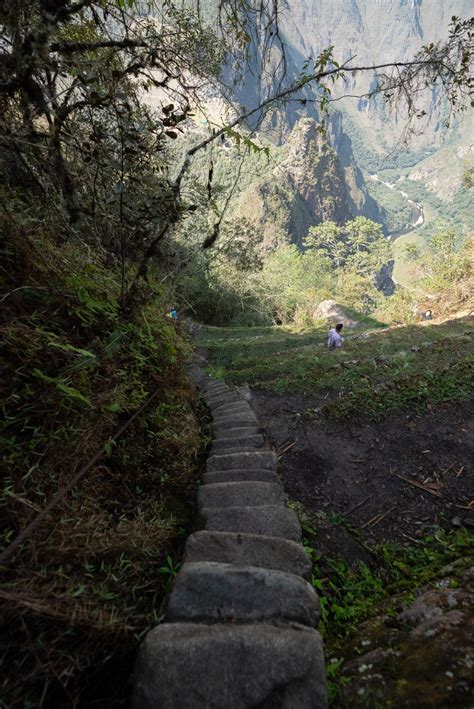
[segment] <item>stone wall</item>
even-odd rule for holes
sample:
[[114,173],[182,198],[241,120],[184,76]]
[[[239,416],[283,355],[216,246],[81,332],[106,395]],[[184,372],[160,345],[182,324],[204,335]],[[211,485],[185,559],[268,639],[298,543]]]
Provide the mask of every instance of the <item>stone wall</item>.
[[321,709],[327,706],[326,682],[322,641],[316,629],[320,613],[318,597],[309,582],[312,567],[301,543],[301,529],[295,513],[286,507],[284,493],[277,474],[277,457],[267,446],[258,421],[250,406],[239,393],[222,382],[212,380],[194,365],[188,372],[200,389],[212,413],[214,437],[198,499],[199,508],[198,529],[187,541],[184,562],[169,597],[164,622],[148,633],[140,648],[136,666],[133,709],[247,709]]

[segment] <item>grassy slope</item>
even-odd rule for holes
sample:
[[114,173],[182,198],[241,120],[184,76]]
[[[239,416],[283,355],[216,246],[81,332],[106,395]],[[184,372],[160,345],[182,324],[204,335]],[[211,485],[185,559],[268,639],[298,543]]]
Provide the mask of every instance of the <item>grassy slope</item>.
[[366,324],[364,330],[348,331],[344,350],[332,354],[325,348],[326,328],[318,328],[297,332],[285,327],[236,329],[202,328],[200,335],[201,344],[208,350],[213,374],[238,384],[246,382],[253,387],[276,392],[299,392],[319,396],[322,414],[338,418],[361,415],[379,418],[386,412],[402,407],[423,408],[437,403],[465,398],[470,395],[474,362],[473,343],[474,323],[471,318],[441,323],[434,322],[377,331]]

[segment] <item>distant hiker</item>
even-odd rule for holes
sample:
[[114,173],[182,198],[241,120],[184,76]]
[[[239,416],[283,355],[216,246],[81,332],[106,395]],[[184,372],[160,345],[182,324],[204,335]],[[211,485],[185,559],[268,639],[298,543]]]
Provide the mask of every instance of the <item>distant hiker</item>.
[[343,324],[340,323],[335,326],[336,327],[329,330],[328,341],[328,346],[327,344],[329,350],[334,350],[342,347],[344,341],[340,334],[343,328]]
[[175,309],[171,309],[168,313],[167,316],[172,319],[175,320],[177,320],[178,316],[177,312]]

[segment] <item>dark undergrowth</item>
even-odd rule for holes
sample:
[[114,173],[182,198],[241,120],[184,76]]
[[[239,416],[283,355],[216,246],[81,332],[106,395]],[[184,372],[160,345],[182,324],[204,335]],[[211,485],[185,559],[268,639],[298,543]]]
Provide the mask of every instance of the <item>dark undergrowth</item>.
[[[2,527],[1,546],[4,550],[104,443],[106,453],[59,503],[2,567],[1,656],[0,707],[119,707],[126,706],[136,646],[146,630],[159,621],[162,601],[193,519],[195,494],[203,438],[193,393],[182,369],[187,346],[164,314],[164,295],[157,287],[152,303],[138,309],[133,321],[122,316],[119,308],[120,284],[118,270],[105,264],[102,253],[73,242],[58,241],[35,226],[21,232],[5,222],[1,256],[2,310],[0,330],[2,379],[0,445],[3,451],[1,505]],[[114,445],[111,437],[155,391],[157,396]]]

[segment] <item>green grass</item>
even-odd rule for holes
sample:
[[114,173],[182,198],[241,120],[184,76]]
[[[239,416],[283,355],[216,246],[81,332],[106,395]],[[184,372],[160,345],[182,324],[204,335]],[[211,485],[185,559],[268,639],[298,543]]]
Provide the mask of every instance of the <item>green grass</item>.
[[[391,411],[402,408],[422,410],[431,405],[468,398],[472,390],[474,320],[466,318],[440,324],[427,323],[389,329],[364,329],[347,331],[345,346],[340,352],[329,352],[325,347],[327,333],[325,327],[307,329],[299,332],[286,327],[220,329],[203,327],[199,336],[200,343],[208,352],[211,373],[237,384],[247,383],[254,388],[283,393],[294,392],[320,397],[322,414],[338,419],[361,415],[376,419]],[[350,339],[363,333],[364,339]]]
[[321,632],[334,650],[357,630],[358,625],[377,613],[376,603],[397,595],[397,603],[410,600],[419,588],[435,579],[440,570],[450,562],[465,558],[467,567],[474,537],[466,528],[450,532],[436,527],[432,533],[421,540],[417,546],[405,546],[395,543],[376,544],[372,550],[377,565],[371,570],[363,562],[351,567],[339,558],[326,557],[322,559],[306,545],[307,550],[312,551],[313,565],[312,585],[317,589],[321,598],[322,616]]
[[409,289],[419,289],[419,283],[422,273],[417,262],[406,259],[404,254],[406,246],[415,245],[422,252],[426,251],[427,247],[427,228],[436,223],[440,217],[430,204],[423,203],[425,222],[423,227],[415,229],[397,238],[392,244],[394,260],[393,278],[395,282]]
[[[306,540],[306,548],[313,561],[312,584],[320,594],[321,612],[321,622],[320,629],[324,638],[327,660],[328,689],[331,706],[339,706],[338,697],[341,688],[347,680],[347,675],[341,674],[343,658],[363,652],[359,645],[361,638],[359,627],[365,627],[363,638],[370,634],[366,621],[382,616],[395,619],[401,607],[412,603],[418,590],[430,583],[435,584],[443,567],[453,562],[453,577],[469,566],[469,556],[474,537],[466,528],[448,532],[436,527],[430,535],[419,541],[417,546],[406,547],[395,543],[374,546],[372,550],[376,563],[372,570],[362,563],[351,567],[338,558],[320,558]],[[451,578],[451,587],[457,587],[457,578]]]

